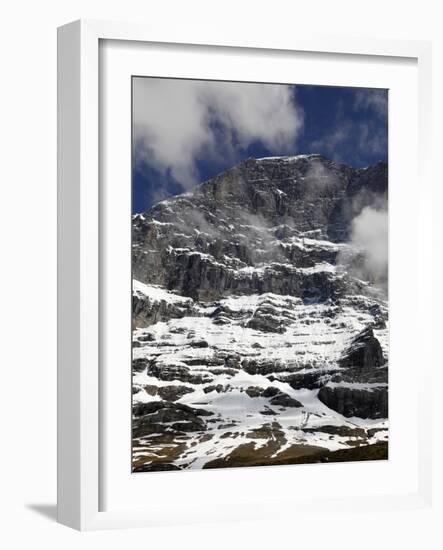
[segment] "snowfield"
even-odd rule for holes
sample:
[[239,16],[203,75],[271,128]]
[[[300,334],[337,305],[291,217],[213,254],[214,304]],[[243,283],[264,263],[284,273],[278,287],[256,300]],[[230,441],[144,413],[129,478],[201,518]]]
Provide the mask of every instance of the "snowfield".
[[[372,314],[343,305],[332,316],[330,304],[306,305],[298,298],[267,293],[262,295],[232,296],[213,304],[196,306],[199,316],[174,319],[157,323],[147,328],[138,328],[133,331],[134,342],[142,345],[133,349],[134,359],[149,362],[155,361],[156,366],[176,367],[177,376],[163,380],[149,374],[149,367],[133,374],[134,404],[163,400],[159,394],[151,394],[143,388],[180,387],[190,389],[175,402],[212,412],[211,423],[204,432],[186,434],[183,451],[171,464],[187,468],[200,468],[215,459],[223,459],[240,445],[252,444],[255,450],[268,445],[270,436],[277,440],[279,446],[271,453],[274,458],[294,445],[320,446],[331,451],[350,448],[359,443],[371,444],[380,441],[386,441],[388,436],[388,419],[364,419],[356,417],[347,418],[323,404],[318,398],[318,389],[293,389],[284,377],[295,372],[300,375],[314,371],[324,377],[337,370],[337,362],[354,336],[373,322]],[[273,317],[289,319],[289,324],[284,333],[269,333],[252,329],[245,326],[261,305],[271,305]],[[274,371],[266,370],[266,374],[250,374],[240,366],[233,374],[224,360],[219,372],[208,372],[208,366],[216,362],[217,357],[232,357],[250,358],[274,365]],[[160,457],[163,446],[169,451],[171,442],[157,444],[154,455],[150,441],[159,439],[159,435],[137,438],[133,458],[150,460]],[[187,299],[162,289],[134,281],[134,292],[142,292],[151,299],[179,304]],[[248,395],[248,388],[253,388],[257,393],[273,387],[303,405],[297,408],[273,406],[269,397]],[[215,325],[212,315],[217,308],[234,313],[234,319],[226,319],[226,323]],[[331,387],[339,385],[369,391],[374,387],[381,387],[379,383],[329,383]],[[387,328],[375,332],[387,355],[388,332]],[[330,426],[350,428],[345,435],[320,430]],[[206,381],[187,381],[193,376],[210,376]],[[185,376],[180,368],[187,370]]]

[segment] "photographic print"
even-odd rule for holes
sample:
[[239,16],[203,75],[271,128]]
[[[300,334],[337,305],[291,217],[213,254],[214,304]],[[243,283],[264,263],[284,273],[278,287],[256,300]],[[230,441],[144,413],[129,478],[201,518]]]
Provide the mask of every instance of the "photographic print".
[[132,471],[139,472],[374,460],[388,459],[388,90],[380,89],[132,77]]

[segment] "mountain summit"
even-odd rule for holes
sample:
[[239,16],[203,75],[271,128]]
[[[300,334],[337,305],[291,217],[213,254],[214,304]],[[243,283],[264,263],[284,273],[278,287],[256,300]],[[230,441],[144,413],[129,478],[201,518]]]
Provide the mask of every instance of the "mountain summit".
[[[361,210],[374,202],[374,196],[386,201],[387,193],[387,165],[383,163],[364,169],[355,169],[330,161],[319,155],[302,155],[295,157],[274,157],[255,160],[249,159],[198,187],[192,192],[162,201],[145,214],[135,215],[133,221],[133,274],[135,279],[148,284],[157,284],[193,298],[208,300],[235,293],[274,292],[278,294],[300,295],[304,293],[297,268],[311,268],[323,261],[334,265],[341,243],[348,241],[352,221]],[[263,273],[274,263],[272,278]],[[329,246],[318,247],[320,241],[329,242]]]

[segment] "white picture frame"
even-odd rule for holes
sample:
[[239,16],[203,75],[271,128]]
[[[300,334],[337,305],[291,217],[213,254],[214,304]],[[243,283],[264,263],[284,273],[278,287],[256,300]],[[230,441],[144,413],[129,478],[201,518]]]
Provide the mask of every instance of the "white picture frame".
[[[227,42],[222,36],[208,39],[202,31],[200,36],[187,37],[185,29],[169,36],[142,25],[99,21],[78,21],[61,27],[58,32],[58,281],[58,519],[60,523],[82,530],[128,527],[143,527],[193,522],[261,518],[270,494],[255,495],[247,508],[243,500],[238,507],[222,499],[219,505],[194,507],[182,505],[168,511],[168,502],[155,508],[131,506],[122,498],[123,506],[103,509],[101,484],[109,482],[103,464],[105,407],[101,404],[103,363],[100,352],[101,322],[101,303],[106,293],[100,285],[102,260],[101,233],[106,226],[99,223],[104,208],[100,176],[100,157],[101,151],[99,118],[100,108],[100,41],[123,41],[130,46],[137,43],[194,46],[211,58],[214,47],[223,49],[233,56],[238,52],[271,52],[284,58],[289,51],[358,59],[389,58],[393,64],[408,59],[415,61],[418,73],[418,146],[417,150],[420,203],[419,217],[420,231],[425,235],[431,225],[431,179],[429,174],[431,47],[429,43],[421,42],[304,35],[274,37],[254,37],[252,32]],[[351,509],[357,504],[367,510],[380,509],[416,508],[430,505],[432,492],[430,423],[423,420],[432,416],[432,404],[424,390],[432,374],[430,365],[423,367],[417,389],[418,409],[416,421],[419,428],[418,439],[417,476],[412,489],[384,494],[351,493],[332,501],[315,490],[312,499],[290,497],[280,488],[282,506],[275,517],[284,517],[290,507],[305,511],[331,506],[344,511]],[[229,483],[254,483],[254,476],[239,469],[222,473],[204,472],[220,487]],[[188,484],[202,485],[196,472],[183,474],[168,473],[170,488],[179,483],[178,475],[187,476]],[[271,468],[268,477],[282,482],[290,466]],[[421,305],[424,309],[432,291],[430,285],[419,287]],[[418,253],[424,265],[432,256],[432,247],[422,245]],[[154,474],[151,487],[154,493],[163,479]],[[416,281],[423,280],[424,273],[418,272]],[[278,490],[272,496],[275,502],[279,497]],[[147,473],[144,483],[151,483]]]

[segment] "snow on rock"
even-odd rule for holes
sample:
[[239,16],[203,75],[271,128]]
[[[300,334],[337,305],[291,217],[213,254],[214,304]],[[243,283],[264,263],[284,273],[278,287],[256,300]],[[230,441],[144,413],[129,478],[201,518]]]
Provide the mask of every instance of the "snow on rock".
[[133,278],[133,294],[142,297],[146,297],[154,303],[159,302],[165,302],[171,304],[188,304],[191,300],[188,298],[178,295],[159,286],[153,285],[148,285],[140,282]]
[[363,185],[370,192],[384,193],[387,188],[387,170],[380,164],[361,172],[313,154],[248,160],[181,197],[169,198],[133,220],[133,471],[188,469],[385,457],[388,434],[388,301],[382,290],[360,277],[361,252],[352,247],[348,238],[355,203],[363,208],[370,193],[359,195]]

